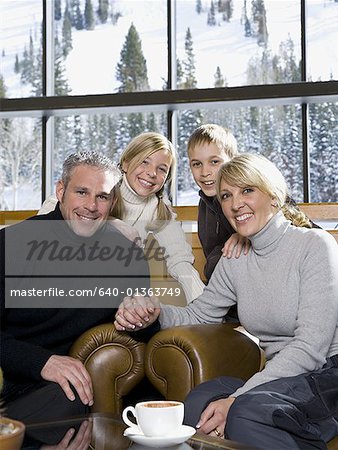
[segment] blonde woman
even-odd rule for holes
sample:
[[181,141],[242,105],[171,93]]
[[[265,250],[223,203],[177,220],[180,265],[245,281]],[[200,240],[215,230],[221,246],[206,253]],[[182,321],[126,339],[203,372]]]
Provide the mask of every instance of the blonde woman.
[[[223,165],[219,172],[217,182],[217,194],[224,214],[235,231],[250,240],[249,254],[230,259],[221,258],[203,294],[188,306],[159,305],[157,298],[125,298],[116,315],[115,325],[118,330],[137,330],[152,323],[158,318],[162,328],[189,324],[222,322],[231,306],[237,305],[240,323],[248,332],[257,337],[266,356],[266,366],[247,381],[225,376],[203,383],[192,390],[185,402],[185,423],[198,427],[204,433],[237,441],[246,446],[264,450],[326,449],[326,445],[338,432],[338,249],[334,238],[324,230],[311,229],[305,216],[286,202],[288,192],[284,178],[275,165],[262,156],[242,153]],[[227,344],[219,342],[219,352]]]
[[[143,243],[149,233],[153,234],[158,243],[164,250],[164,255],[169,274],[181,284],[188,304],[202,293],[204,286],[197,271],[193,267],[194,258],[191,247],[186,241],[184,232],[172,209],[168,198],[164,191],[166,184],[171,184],[175,178],[176,162],[176,152],[171,142],[163,135],[153,132],[146,132],[135,137],[128,145],[121,155],[119,166],[123,174],[120,190],[120,195],[114,205],[111,215],[115,218],[119,219],[136,229]],[[55,207],[57,200],[50,197],[43,205],[39,213],[46,213]],[[113,218],[113,223],[123,229],[127,228]]]

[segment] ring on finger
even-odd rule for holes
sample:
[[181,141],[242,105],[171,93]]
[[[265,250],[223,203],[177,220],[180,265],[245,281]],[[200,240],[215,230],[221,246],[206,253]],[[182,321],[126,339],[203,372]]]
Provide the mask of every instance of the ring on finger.
[[222,435],[222,433],[216,428],[213,430],[217,437],[221,437]]

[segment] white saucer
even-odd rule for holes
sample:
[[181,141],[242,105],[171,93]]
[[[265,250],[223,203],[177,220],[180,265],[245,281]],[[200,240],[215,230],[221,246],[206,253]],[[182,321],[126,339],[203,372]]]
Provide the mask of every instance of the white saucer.
[[196,432],[195,428],[190,426],[182,425],[175,434],[169,436],[159,437],[149,437],[144,435],[139,428],[135,427],[131,427],[127,428],[124,432],[124,436],[137,443],[143,445],[150,447],[158,447],[156,448],[164,447],[168,447],[176,445],[182,443],[192,437]]

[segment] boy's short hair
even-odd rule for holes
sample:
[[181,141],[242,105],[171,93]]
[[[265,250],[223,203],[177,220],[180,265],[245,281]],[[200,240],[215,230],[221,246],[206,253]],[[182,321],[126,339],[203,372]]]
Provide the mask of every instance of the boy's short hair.
[[195,129],[191,135],[188,141],[188,153],[197,145],[205,143],[208,144],[215,144],[219,149],[224,151],[227,156],[231,159],[238,154],[237,145],[236,139],[230,130],[219,125],[215,124],[204,124]]

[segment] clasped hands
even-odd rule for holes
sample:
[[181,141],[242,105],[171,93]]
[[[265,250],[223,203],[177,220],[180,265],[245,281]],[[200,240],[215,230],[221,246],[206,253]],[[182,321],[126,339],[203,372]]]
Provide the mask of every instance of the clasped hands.
[[[146,327],[153,323],[158,317],[160,313],[160,304],[157,297],[140,297],[125,297],[116,314],[114,325],[118,331],[135,331]],[[211,402],[203,412],[196,427],[202,432],[211,436],[224,437],[224,433],[228,412],[235,398],[231,397]]]
[[144,328],[156,321],[160,313],[160,303],[158,298],[154,296],[151,297],[137,296],[125,297],[120,305],[116,314],[114,323],[115,327],[118,331],[136,331]]

